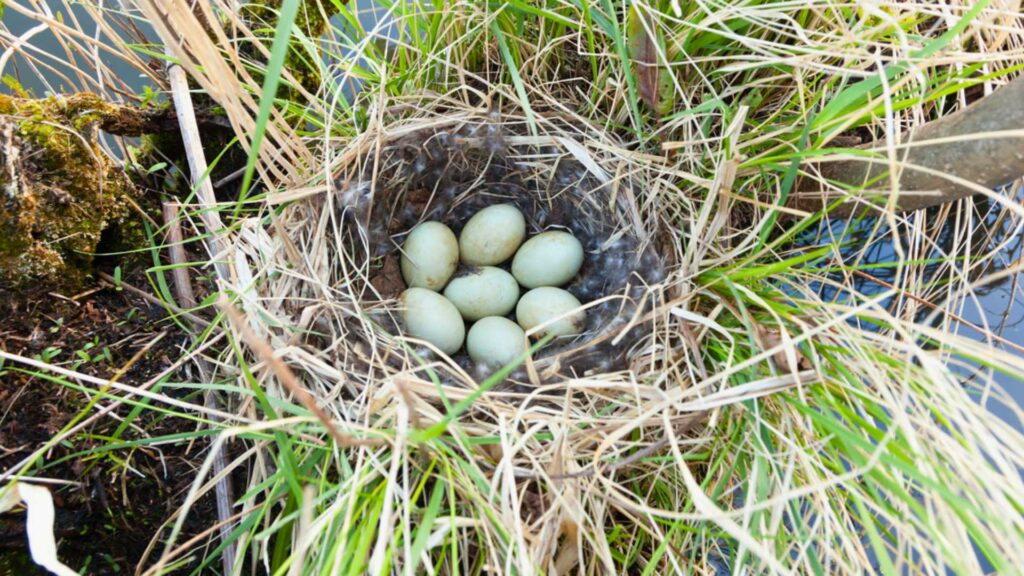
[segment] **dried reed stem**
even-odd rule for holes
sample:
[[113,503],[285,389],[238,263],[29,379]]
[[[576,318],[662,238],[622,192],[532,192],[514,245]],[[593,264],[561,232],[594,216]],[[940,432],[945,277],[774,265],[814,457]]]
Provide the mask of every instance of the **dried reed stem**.
[[[227,467],[226,457],[223,451],[214,442],[211,446],[214,472],[218,480],[215,487],[216,506],[219,523],[219,535],[224,546],[221,557],[224,574],[232,574],[236,548],[235,543],[231,537],[232,525],[229,520],[234,501],[230,475],[223,473]],[[182,243],[182,233],[178,217],[179,205],[173,202],[164,202],[163,207],[163,218],[168,229],[167,236],[170,260],[173,265],[173,286],[179,301],[183,306],[190,309],[195,307],[196,302],[186,266],[188,262]],[[214,391],[209,389],[203,392],[204,403],[208,408],[215,409],[219,406]],[[201,372],[206,375],[213,375],[212,366],[201,356],[195,356]],[[219,419],[213,418],[214,427],[220,423]],[[192,339],[196,340],[194,331]]]

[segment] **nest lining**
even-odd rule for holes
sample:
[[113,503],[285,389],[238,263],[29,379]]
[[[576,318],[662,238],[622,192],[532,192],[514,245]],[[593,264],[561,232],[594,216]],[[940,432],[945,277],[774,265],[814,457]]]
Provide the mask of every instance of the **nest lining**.
[[[339,189],[347,215],[347,244],[352,250],[351,261],[369,263],[369,280],[375,293],[365,301],[368,308],[397,297],[405,287],[398,270],[399,248],[407,233],[421,221],[441,220],[458,234],[472,215],[491,204],[512,203],[526,216],[529,237],[545,230],[562,229],[572,233],[583,245],[585,253],[582,270],[566,288],[588,308],[583,335],[554,341],[533,356],[538,370],[567,377],[626,369],[630,350],[645,336],[644,324],[635,320],[642,311],[636,304],[648,284],[663,281],[667,264],[654,248],[655,230],[647,229],[633,200],[633,187],[628,180],[611,178],[579,145],[563,137],[529,137],[522,122],[504,122],[492,114],[475,122],[465,122],[447,129],[424,129],[409,133],[362,159],[354,178],[348,173]],[[386,334],[401,334],[402,326],[390,307],[374,317]],[[463,350],[452,357],[461,367],[479,377],[486,375],[487,367],[476,366]],[[524,379],[522,371],[511,379]]]

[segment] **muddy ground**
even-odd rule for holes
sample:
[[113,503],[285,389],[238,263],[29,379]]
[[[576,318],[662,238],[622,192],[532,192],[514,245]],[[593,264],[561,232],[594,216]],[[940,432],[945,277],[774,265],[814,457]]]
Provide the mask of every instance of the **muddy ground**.
[[[54,491],[59,556],[74,569],[97,575],[134,573],[141,557],[161,527],[181,503],[205,454],[207,443],[201,439],[196,442],[127,447],[93,454],[92,449],[109,445],[116,432],[126,442],[193,431],[196,423],[144,410],[124,425],[133,408],[124,405],[50,451],[31,469],[32,476],[63,480],[71,484],[50,487]],[[110,378],[135,355],[162,333],[167,333],[119,378],[122,382],[140,385],[171,366],[189,340],[183,330],[165,317],[164,310],[122,289],[97,281],[76,295],[44,292],[27,295],[0,294],[0,350],[39,359],[102,378]],[[73,420],[93,415],[95,408],[82,414],[91,398],[66,383],[49,380],[25,366],[8,363],[0,367],[0,471],[6,471],[39,448]],[[25,511],[17,509],[0,516],[0,574],[34,575],[47,573],[30,562],[23,525]],[[190,513],[183,540],[215,523],[216,515],[212,498],[204,498]],[[165,393],[197,402],[201,401],[167,388]],[[144,278],[130,278],[132,282],[145,287]]]

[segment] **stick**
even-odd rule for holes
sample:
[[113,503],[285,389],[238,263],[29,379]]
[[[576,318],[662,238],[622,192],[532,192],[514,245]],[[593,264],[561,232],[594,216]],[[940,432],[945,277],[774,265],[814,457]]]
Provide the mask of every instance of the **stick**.
[[204,328],[210,325],[208,321],[169,302],[165,302],[143,290],[140,289],[122,280],[119,281],[108,274],[104,272],[96,272],[97,276],[112,287],[121,288],[146,301],[158,307],[166,308],[178,316],[184,317],[189,321]]
[[167,227],[166,239],[171,263],[175,265],[172,271],[173,284],[178,300],[182,307],[189,309],[195,308],[196,301],[189,277],[188,270],[185,266],[187,259],[183,245],[183,237],[179,220],[178,221],[179,205],[175,202],[163,202],[162,211],[164,222]]
[[[167,236],[170,260],[174,266],[172,276],[174,289],[180,304],[186,308],[195,308],[196,302],[188,272],[186,255],[182,245],[182,233],[178,217],[179,204],[166,201],[163,205],[163,218],[168,229]],[[220,529],[219,536],[225,547],[222,557],[222,564],[226,574],[231,574],[235,557],[234,542],[230,540],[232,524],[229,520],[234,501],[230,475],[224,474],[227,464],[224,452],[214,446],[213,463],[214,475],[220,477],[215,486],[216,506]],[[217,399],[212,390],[206,390],[203,395],[205,407],[217,410],[218,404]],[[213,373],[211,366],[202,356],[196,356],[200,371],[204,375]],[[221,421],[214,416],[215,425]]]
[[[209,170],[201,143],[201,138],[196,120],[186,75],[180,65],[172,64],[168,68],[168,76],[172,91],[174,103],[178,118],[183,142],[190,170],[192,183],[200,203],[199,216],[210,234],[208,241],[214,258],[222,257],[225,253],[221,235],[224,226],[216,209],[216,201],[213,188],[209,178]],[[223,281],[231,280],[230,268],[225,261],[215,260],[214,265],[218,275]]]
[[[168,75],[191,175],[191,180],[200,203],[199,216],[209,233],[208,241],[216,272],[221,282],[229,282],[232,277],[228,263],[222,260],[226,254],[221,235],[224,227],[216,208],[216,202],[203,149],[185,71],[179,65],[169,64]],[[232,575],[236,551],[235,543],[231,538],[232,525],[227,519],[231,516],[232,492],[228,477],[225,473],[216,484],[217,513],[221,524],[219,535],[224,546],[221,556],[224,575]],[[173,263],[183,265],[185,261],[184,251],[181,247],[181,234],[177,216],[177,205],[169,212],[165,203],[164,217],[173,216],[167,223],[170,229],[171,248],[170,255]],[[175,285],[183,305],[189,308],[195,307],[195,301],[185,267],[175,269]],[[219,476],[226,466],[225,456],[214,442],[213,466],[215,474]],[[217,410],[217,398],[211,389],[204,392],[204,402],[207,408]],[[201,373],[213,373],[203,360],[199,365]],[[176,257],[181,261],[173,262]]]

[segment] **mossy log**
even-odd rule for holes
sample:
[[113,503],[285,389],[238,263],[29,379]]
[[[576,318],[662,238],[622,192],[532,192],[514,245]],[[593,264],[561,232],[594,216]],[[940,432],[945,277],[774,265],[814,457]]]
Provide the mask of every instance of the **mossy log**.
[[123,134],[138,134],[152,127],[137,109],[112,105],[93,94],[82,94],[37,100],[0,95],[0,195],[0,283],[16,287],[32,282],[64,286],[78,284],[87,273],[102,233],[108,226],[123,220],[135,189],[122,170],[100,147],[98,139],[100,130]]

